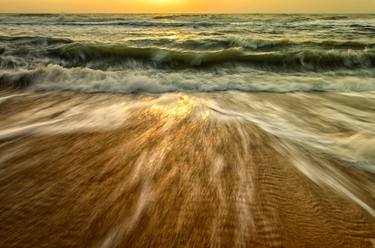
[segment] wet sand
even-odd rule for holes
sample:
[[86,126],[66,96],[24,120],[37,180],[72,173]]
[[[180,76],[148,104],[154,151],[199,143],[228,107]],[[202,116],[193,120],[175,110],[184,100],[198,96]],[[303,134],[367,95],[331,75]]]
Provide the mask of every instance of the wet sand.
[[[295,161],[283,149],[280,138],[265,131],[256,123],[241,121],[216,109],[202,106],[197,99],[186,94],[174,96],[171,102],[155,104],[155,97],[92,95],[65,93],[42,93],[0,92],[0,247],[368,247],[375,247],[375,218],[372,213],[374,206],[374,175],[346,166],[339,161],[322,156],[317,157],[307,149],[300,148],[301,156],[312,162],[314,171],[324,172],[327,164],[331,170],[326,173],[341,172],[337,180],[346,185],[340,188],[333,179],[325,184],[316,177],[308,177],[309,173],[295,166]],[[341,195],[336,189],[348,187],[354,190]],[[356,201],[347,196],[355,193]],[[258,94],[260,99],[268,97]]]

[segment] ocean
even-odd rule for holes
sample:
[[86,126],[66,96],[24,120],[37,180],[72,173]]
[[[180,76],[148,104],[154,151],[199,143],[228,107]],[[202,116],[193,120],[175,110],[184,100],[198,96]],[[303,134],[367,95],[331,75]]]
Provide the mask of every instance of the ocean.
[[375,15],[195,14],[0,14],[0,208],[0,247],[31,247],[56,245],[60,247],[239,247],[374,247],[375,238]]
[[375,15],[332,16],[328,15],[62,15],[0,15],[1,82],[12,87],[30,87],[34,89],[61,90],[75,90],[89,92],[141,93],[238,91],[245,92],[357,92],[375,90],[374,66],[375,62]]

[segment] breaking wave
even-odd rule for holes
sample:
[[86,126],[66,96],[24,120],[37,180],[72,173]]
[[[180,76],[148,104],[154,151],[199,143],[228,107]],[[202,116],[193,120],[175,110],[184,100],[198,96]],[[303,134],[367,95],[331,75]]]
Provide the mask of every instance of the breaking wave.
[[322,73],[318,72],[302,73],[277,73],[244,67],[222,69],[221,71],[211,70],[198,71],[194,70],[161,70],[150,68],[128,69],[113,71],[91,69],[87,67],[78,67],[68,68],[57,65],[50,65],[31,70],[8,70],[0,73],[0,88],[7,89],[60,90],[67,90],[87,92],[138,93],[147,93],[156,94],[168,92],[206,92],[229,91],[256,92],[274,92],[278,93],[295,92],[352,92],[375,91],[375,75],[373,71],[363,70],[354,76],[348,71],[342,71]]
[[231,48],[218,51],[208,52],[170,50],[162,48],[146,48],[132,47],[121,45],[95,45],[89,44],[75,43],[48,50],[49,55],[61,59],[69,66],[81,66],[93,61],[99,61],[103,60],[106,65],[110,60],[114,63],[126,60],[138,60],[151,63],[155,65],[166,65],[172,67],[181,68],[202,67],[216,65],[221,65],[227,63],[236,63],[247,64],[257,66],[282,67],[290,69],[297,68],[309,69],[340,68],[340,67],[349,68],[374,67],[375,63],[375,50],[371,49],[367,49],[358,51],[352,50],[341,51],[335,50],[312,50],[290,51],[278,51],[258,53],[247,52],[242,49]]

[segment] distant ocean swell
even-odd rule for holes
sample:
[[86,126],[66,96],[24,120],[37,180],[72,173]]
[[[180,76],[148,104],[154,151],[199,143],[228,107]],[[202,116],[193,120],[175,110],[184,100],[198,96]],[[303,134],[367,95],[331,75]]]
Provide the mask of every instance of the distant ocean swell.
[[95,20],[90,22],[84,21],[68,21],[46,22],[31,21],[11,22],[1,22],[0,24],[9,25],[23,25],[52,26],[50,25],[57,26],[120,26],[137,27],[141,27],[145,28],[150,27],[150,28],[159,27],[169,28],[188,27],[196,28],[199,27],[213,27],[222,25],[224,23],[204,22],[172,22],[174,23],[166,22],[144,21],[117,20],[101,20],[95,21]]
[[[351,49],[355,50],[362,49],[370,49],[375,48],[375,42],[370,42],[351,40],[353,41],[343,40],[315,40],[295,41],[287,39],[250,39],[228,38],[215,38],[190,39],[179,41],[172,39],[149,39],[143,39],[128,40],[127,42],[134,45],[145,44],[149,44],[152,46],[177,48],[193,50],[197,50],[235,48],[243,48],[249,50],[274,50],[298,48],[332,49]],[[76,42],[72,39],[64,38],[33,36],[0,36],[0,42],[12,43],[15,45],[34,45],[39,46],[43,45],[48,46],[62,44],[70,44],[75,43],[75,46],[94,46],[101,47],[101,44],[87,44]],[[112,46],[119,46],[118,44]]]
[[[95,18],[91,19],[86,17],[69,19],[63,16],[52,18],[21,20],[17,19],[13,20],[8,20],[7,18],[0,20],[0,24],[5,25],[22,26],[20,25],[31,26],[73,26],[71,27],[80,26],[121,26],[139,28],[208,28],[219,27],[227,25],[229,20],[204,18],[201,20],[177,20],[179,16],[163,17],[156,17],[145,20],[137,20],[118,18]],[[328,27],[334,28],[336,26],[328,21],[334,21],[345,20],[347,18],[330,17],[318,19],[312,19],[305,17],[296,17],[293,18],[282,20],[278,18],[266,20],[275,23],[281,23],[285,26],[289,27],[294,27],[294,25],[304,24],[305,28]],[[354,28],[358,31],[374,31],[374,27],[368,24],[356,23],[349,23],[349,27]],[[255,19],[251,20],[252,21],[242,20],[239,22],[233,22],[232,25],[236,26],[247,25],[256,23],[263,24],[264,18]],[[27,17],[24,14],[23,17]]]

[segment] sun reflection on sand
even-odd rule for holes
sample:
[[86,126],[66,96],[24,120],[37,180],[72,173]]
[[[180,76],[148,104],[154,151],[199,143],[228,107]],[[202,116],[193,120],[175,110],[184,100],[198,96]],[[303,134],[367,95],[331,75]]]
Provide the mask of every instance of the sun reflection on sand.
[[184,118],[185,117],[191,113],[197,105],[197,102],[193,98],[186,95],[178,97],[178,100],[167,104],[155,104],[150,107],[149,110],[152,114],[161,116],[166,117],[170,117],[178,119]]

